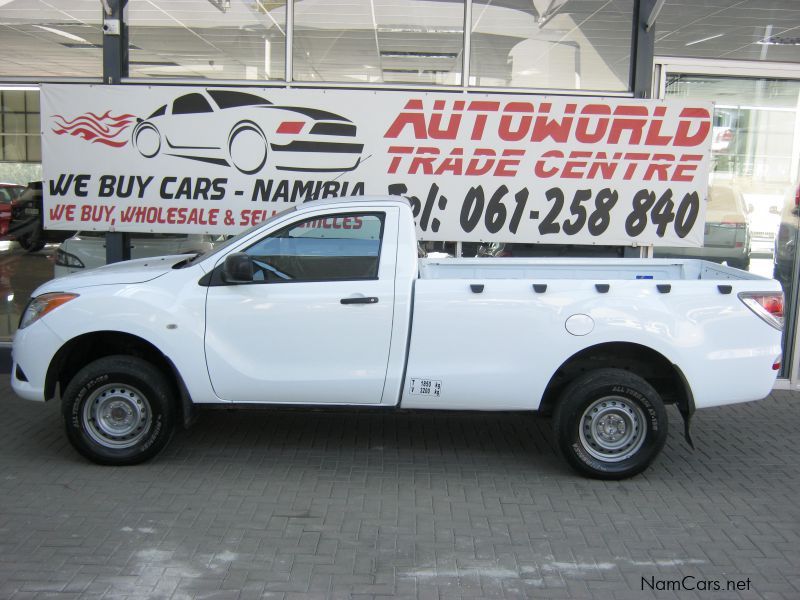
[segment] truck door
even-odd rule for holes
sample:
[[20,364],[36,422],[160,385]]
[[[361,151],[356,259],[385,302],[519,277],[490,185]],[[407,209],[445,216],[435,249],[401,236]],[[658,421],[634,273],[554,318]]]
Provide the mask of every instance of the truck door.
[[327,211],[299,220],[263,237],[244,250],[254,261],[254,282],[209,286],[207,296],[205,346],[208,370],[215,393],[228,402],[379,404],[386,376],[393,317],[398,208],[362,211],[347,210]]

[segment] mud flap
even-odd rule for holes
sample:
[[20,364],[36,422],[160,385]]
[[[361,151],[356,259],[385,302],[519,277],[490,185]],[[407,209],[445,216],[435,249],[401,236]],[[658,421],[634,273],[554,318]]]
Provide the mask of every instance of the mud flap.
[[684,436],[686,441],[690,447],[694,450],[695,448],[691,435],[690,426],[691,428],[691,419],[694,413],[685,406],[680,406],[679,411],[682,417],[684,424]]
[[684,436],[687,443],[694,451],[695,447],[692,439],[690,430],[692,417],[695,411],[695,404],[693,394],[688,382],[683,373],[677,365],[673,365],[686,394],[684,402],[678,401],[677,404],[684,423]]

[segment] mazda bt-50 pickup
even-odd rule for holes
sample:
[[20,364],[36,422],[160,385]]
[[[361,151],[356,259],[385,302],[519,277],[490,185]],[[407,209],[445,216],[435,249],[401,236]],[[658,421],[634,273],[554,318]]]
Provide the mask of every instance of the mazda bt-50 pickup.
[[36,290],[23,316],[13,344],[12,386],[18,396],[32,400],[61,399],[68,439],[81,454],[98,463],[120,465],[144,462],[164,448],[178,424],[190,422],[195,404],[387,407],[410,409],[538,412],[551,415],[557,446],[573,468],[590,477],[620,479],[643,471],[661,451],[667,437],[667,404],[677,405],[689,440],[689,421],[696,409],[761,399],[771,391],[780,365],[783,298],[778,282],[701,260],[452,258],[419,260],[414,220],[408,202],[395,196],[312,201],[277,215],[205,254],[172,256],[121,262],[48,282]]

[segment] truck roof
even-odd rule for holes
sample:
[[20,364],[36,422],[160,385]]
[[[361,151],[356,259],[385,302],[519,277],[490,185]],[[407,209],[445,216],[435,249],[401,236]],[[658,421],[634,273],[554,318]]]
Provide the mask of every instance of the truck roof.
[[318,200],[314,200],[298,205],[298,208],[305,205],[314,206],[327,206],[341,204],[375,202],[385,202],[402,204],[409,206],[410,202],[406,198],[401,196],[379,195],[366,195],[362,196],[348,196]]

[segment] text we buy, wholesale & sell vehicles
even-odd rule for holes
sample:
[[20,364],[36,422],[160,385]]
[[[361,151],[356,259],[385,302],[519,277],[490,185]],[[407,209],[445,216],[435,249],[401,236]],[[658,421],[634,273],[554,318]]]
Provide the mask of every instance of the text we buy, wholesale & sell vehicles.
[[[34,401],[61,397],[68,438],[80,453],[99,464],[139,464],[165,447],[178,423],[188,423],[195,404],[394,407],[437,410],[536,411],[552,413],[556,442],[569,463],[586,476],[611,479],[625,478],[644,470],[663,448],[668,430],[665,404],[676,404],[687,424],[695,409],[760,399],[770,392],[780,365],[783,297],[778,282],[711,262],[687,259],[418,259],[415,227],[409,202],[396,196],[316,201],[285,211],[205,254],[128,261],[51,281],[38,288],[23,316],[13,346],[12,386],[18,395]],[[475,347],[505,347],[509,352],[475,355]],[[308,347],[321,359],[309,361]]]

